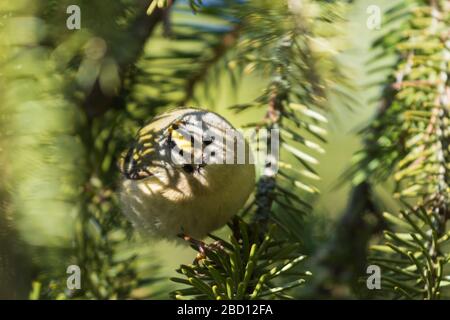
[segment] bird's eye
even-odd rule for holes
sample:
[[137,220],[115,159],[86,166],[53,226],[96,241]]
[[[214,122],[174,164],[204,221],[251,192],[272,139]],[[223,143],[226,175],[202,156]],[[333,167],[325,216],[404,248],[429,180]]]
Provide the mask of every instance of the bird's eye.
[[193,165],[189,164],[184,164],[186,165],[183,165],[182,169],[183,167],[183,169],[186,173],[190,173],[190,174],[194,172],[194,168]]

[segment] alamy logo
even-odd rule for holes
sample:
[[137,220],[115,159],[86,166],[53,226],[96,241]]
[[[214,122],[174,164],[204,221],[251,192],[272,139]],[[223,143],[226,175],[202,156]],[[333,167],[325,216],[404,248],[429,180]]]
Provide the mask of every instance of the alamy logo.
[[79,266],[77,265],[71,265],[67,267],[66,273],[71,275],[67,278],[66,284],[68,289],[71,290],[76,290],[81,289],[81,270]]
[[77,5],[71,5],[67,7],[66,13],[71,15],[67,18],[66,23],[66,25],[69,30],[77,30],[81,29],[81,10],[79,6]]
[[370,15],[367,19],[366,24],[367,28],[370,30],[375,30],[373,29],[379,30],[381,27],[381,10],[379,6],[375,5],[371,5],[367,7],[366,12],[366,13]]
[[378,290],[381,289],[381,270],[379,266],[377,265],[369,265],[367,268],[366,273],[369,275],[366,281],[366,285],[369,290],[374,290],[374,289]]
[[[180,128],[173,130],[185,141],[190,141],[192,148],[186,149],[174,142],[172,138],[168,138],[172,142],[170,155],[173,163],[178,164],[255,164],[264,171],[270,170],[271,173],[276,173],[278,169],[279,149],[279,136],[280,134],[278,129],[250,129],[244,130],[228,129],[223,132],[214,128],[203,131],[203,126],[201,122],[187,130]],[[246,139],[249,145],[246,148]]]

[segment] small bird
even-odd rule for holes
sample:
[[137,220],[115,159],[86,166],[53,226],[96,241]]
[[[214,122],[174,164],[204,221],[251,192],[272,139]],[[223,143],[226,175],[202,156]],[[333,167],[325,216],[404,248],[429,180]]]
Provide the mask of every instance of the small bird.
[[243,206],[254,188],[255,178],[255,169],[250,149],[242,135],[226,120],[216,113],[196,108],[178,108],[158,116],[138,131],[136,139],[120,158],[119,165],[122,176],[121,182],[120,199],[124,213],[138,229],[142,229],[149,234],[159,238],[174,239],[181,234],[199,239],[203,238],[209,233],[225,225]]

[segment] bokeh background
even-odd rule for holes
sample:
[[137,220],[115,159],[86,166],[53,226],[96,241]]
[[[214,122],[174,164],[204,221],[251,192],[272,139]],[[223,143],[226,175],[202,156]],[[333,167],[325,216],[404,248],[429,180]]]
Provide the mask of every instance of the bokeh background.
[[[166,108],[181,105],[202,106],[220,113],[238,127],[263,116],[264,110],[237,114],[228,108],[233,105],[254,100],[267,85],[268,78],[249,70],[239,73],[233,71],[235,48],[220,48],[226,52],[218,54],[213,48],[232,27],[232,23],[215,14],[221,7],[220,1],[203,1],[212,7],[195,15],[185,1],[177,1],[170,13],[169,27],[163,23],[140,22],[141,15],[145,14],[150,1],[127,0],[113,1],[86,0],[54,1],[17,0],[0,2],[0,298],[63,298],[67,265],[80,262],[91,270],[89,282],[96,292],[83,298],[168,298],[168,292],[177,286],[168,280],[180,264],[191,263],[196,253],[188,247],[138,236],[119,212],[114,193],[119,179],[115,163],[119,151],[130,141],[138,127]],[[318,155],[320,162],[316,169],[321,180],[315,183],[321,194],[312,200],[315,211],[305,218],[304,246],[307,254],[314,254],[330,236],[334,225],[346,208],[351,187],[350,181],[341,181],[340,177],[350,165],[353,154],[363,146],[357,132],[373,118],[381,88],[375,83],[384,81],[388,71],[371,73],[367,63],[378,51],[369,49],[373,40],[381,35],[381,30],[371,30],[366,26],[368,5],[378,5],[383,12],[397,3],[390,0],[357,0],[345,9],[345,23],[339,26],[345,40],[339,58],[355,86],[353,96],[356,102],[351,109],[336,101],[330,101],[330,113],[325,153]],[[75,3],[81,7],[81,30],[68,30],[66,7]],[[386,209],[394,207],[388,181],[376,191]],[[144,279],[144,283],[130,294],[128,289],[136,287],[136,279]]]

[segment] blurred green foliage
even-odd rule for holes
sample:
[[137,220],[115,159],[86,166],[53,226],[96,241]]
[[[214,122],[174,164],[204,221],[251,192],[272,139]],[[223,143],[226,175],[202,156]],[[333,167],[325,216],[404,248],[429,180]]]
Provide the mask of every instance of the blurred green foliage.
[[[396,44],[404,40],[402,32],[393,32],[409,17],[401,10],[405,1],[356,1],[350,5],[331,1],[305,1],[300,26],[290,19],[287,2],[261,1],[176,1],[124,0],[106,2],[98,0],[18,0],[0,2],[0,298],[65,299],[137,299],[178,297],[213,298],[255,298],[260,293],[263,298],[344,297],[368,296],[355,281],[361,274],[373,230],[348,221],[349,217],[367,219],[368,204],[377,203],[377,210],[396,212],[400,205],[392,196],[391,164],[395,160],[391,149],[399,148],[397,131],[391,130],[389,151],[381,138],[393,124],[377,118],[361,137],[357,132],[371,118],[380,95],[386,97],[380,85],[392,82],[393,66],[404,57],[394,50]],[[242,234],[248,231],[249,215],[236,226],[219,230],[211,241],[222,239],[223,251],[211,244],[210,251],[197,265],[193,262],[196,253],[188,247],[149,239],[136,233],[121,213],[117,197],[118,172],[116,168],[117,157],[139,127],[167,108],[185,104],[201,106],[219,112],[236,125],[281,126],[289,143],[281,155],[285,171],[276,178],[280,201],[270,206],[270,217],[289,228],[283,232],[261,238],[253,234],[253,243],[244,242]],[[370,30],[366,27],[367,5],[379,5],[383,12],[391,8],[392,17],[382,23],[382,30]],[[71,263],[82,267],[82,290],[68,290],[66,269]],[[284,119],[263,122],[274,91],[277,103],[286,105]],[[81,7],[81,30],[67,30],[67,6],[75,4]],[[263,252],[255,259],[256,248],[268,241],[273,248],[292,240],[279,260],[268,259],[273,252]],[[325,137],[299,127],[317,123],[325,115],[328,120],[321,133],[328,131]],[[283,50],[282,38],[296,33],[299,50]],[[351,162],[351,156],[360,147],[368,154],[366,166]],[[355,240],[352,227],[363,231],[359,248],[344,243]],[[305,268],[312,271],[313,277],[305,287],[288,291],[305,280]],[[373,182],[367,194],[354,186],[367,181]],[[250,213],[261,212],[261,203],[252,202],[247,209]],[[405,112],[400,100],[390,112]],[[417,31],[425,20],[420,17],[412,22]],[[410,125],[400,117],[388,116],[399,121],[398,127]],[[362,257],[359,261],[352,253],[361,250]],[[379,46],[370,49],[371,42],[377,39]],[[231,270],[233,278],[220,279]],[[263,284],[281,274],[286,277]],[[341,176],[351,163],[354,169]],[[426,76],[426,70],[419,68],[420,77]],[[406,89],[404,99],[411,99]],[[177,276],[176,283],[167,279]],[[352,194],[347,206],[347,194]]]

